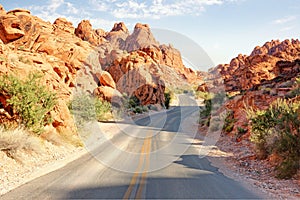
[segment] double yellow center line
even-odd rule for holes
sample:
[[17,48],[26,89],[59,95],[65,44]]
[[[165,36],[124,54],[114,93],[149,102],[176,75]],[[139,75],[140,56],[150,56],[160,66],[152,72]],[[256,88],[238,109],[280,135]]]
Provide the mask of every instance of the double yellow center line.
[[[147,172],[149,168],[150,164],[150,159],[151,145],[152,139],[151,137],[147,137],[144,141],[143,145],[141,149],[138,167],[137,168],[130,182],[130,184],[123,198],[124,199],[128,199],[132,196],[135,195],[134,198],[137,199],[141,199],[143,190],[146,183]],[[140,177],[140,172],[142,169],[144,163],[144,169],[140,179],[139,186],[137,190],[136,194],[132,194],[134,188],[137,183],[138,179],[139,175]]]

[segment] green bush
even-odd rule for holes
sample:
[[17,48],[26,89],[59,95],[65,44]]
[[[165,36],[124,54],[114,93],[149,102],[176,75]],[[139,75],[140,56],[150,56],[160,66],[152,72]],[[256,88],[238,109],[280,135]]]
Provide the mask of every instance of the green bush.
[[69,109],[71,112],[75,117],[76,122],[79,127],[83,125],[83,124],[93,120],[102,121],[107,120],[111,118],[111,109],[112,111],[111,105],[109,102],[103,101],[88,94],[81,93],[74,95],[74,97],[69,106]]
[[35,133],[39,134],[43,131],[43,127],[47,124],[51,123],[52,119],[50,115],[50,112],[54,107],[56,103],[56,97],[55,93],[51,92],[44,86],[40,85],[40,79],[42,75],[37,73],[33,73],[28,76],[26,80],[20,80],[18,77],[10,75],[8,76],[2,76],[0,79],[0,93],[10,98],[6,101],[13,109],[14,113],[20,115],[22,122],[26,128]]
[[273,153],[277,153],[279,155],[283,158],[283,162],[279,163],[277,167],[277,177],[282,178],[290,178],[296,173],[299,168],[300,156],[300,102],[289,102],[286,100],[279,99],[275,102],[266,110],[260,111],[262,110],[255,111],[252,109],[248,109],[246,110],[248,118],[251,120],[252,132],[250,140],[255,143],[257,147],[259,155],[264,158]]
[[134,107],[140,106],[140,101],[137,97],[133,95],[134,96],[129,97],[129,98],[126,104],[128,104],[125,106],[129,109],[136,108]]
[[233,130],[235,121],[237,121],[234,118],[234,114],[232,110],[226,112],[226,116],[224,122],[223,130],[225,133],[229,133]]
[[112,117],[111,113],[112,109],[111,104],[109,102],[105,101],[101,101],[100,99],[96,98],[95,101],[95,105],[96,119],[99,121],[105,121],[111,119]]

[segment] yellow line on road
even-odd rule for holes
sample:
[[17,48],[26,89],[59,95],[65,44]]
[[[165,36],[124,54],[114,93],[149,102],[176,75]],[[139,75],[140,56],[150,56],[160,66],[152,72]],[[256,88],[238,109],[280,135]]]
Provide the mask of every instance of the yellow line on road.
[[143,190],[144,187],[146,182],[147,171],[149,168],[150,164],[150,160],[151,144],[151,137],[150,137],[145,140],[149,141],[147,142],[146,155],[146,164],[145,164],[143,173],[141,179],[137,193],[135,197],[135,199],[141,199]]
[[123,195],[123,199],[129,199],[129,198],[136,183],[137,179],[139,175],[139,171],[140,171],[143,165],[144,161],[144,154],[146,150],[148,141],[149,140],[145,139],[143,145],[141,149],[139,163],[137,169],[136,169],[134,174],[130,182],[130,184],[124,196]]

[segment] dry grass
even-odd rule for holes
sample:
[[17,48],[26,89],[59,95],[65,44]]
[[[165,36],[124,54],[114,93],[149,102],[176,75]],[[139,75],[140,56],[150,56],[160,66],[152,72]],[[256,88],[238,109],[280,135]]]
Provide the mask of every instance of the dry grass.
[[4,128],[0,127],[0,151],[2,151],[6,153],[8,157],[10,157],[19,161],[21,161],[20,156],[19,154],[21,150],[24,150],[30,152],[41,153],[41,145],[42,145],[41,141],[38,137],[31,135],[26,131],[22,128],[18,128],[13,130],[5,130]]

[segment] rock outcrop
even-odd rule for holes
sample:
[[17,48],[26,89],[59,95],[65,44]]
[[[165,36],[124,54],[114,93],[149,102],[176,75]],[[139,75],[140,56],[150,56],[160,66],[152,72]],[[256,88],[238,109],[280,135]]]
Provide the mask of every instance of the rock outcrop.
[[[235,120],[233,132],[237,133],[238,126],[249,130],[245,109],[250,108],[262,110],[267,109],[273,101],[279,98],[289,98],[291,95],[296,77],[300,77],[300,41],[291,39],[281,42],[277,40],[265,43],[262,47],[255,47],[250,56],[243,55],[239,55],[230,62],[230,64],[220,65],[210,70],[211,74],[219,74],[220,76],[211,79],[209,83],[216,91],[223,83],[226,91],[231,97],[231,99],[227,101],[225,107],[233,112],[233,116]],[[250,134],[247,134],[243,137],[247,138]],[[224,82],[220,81],[222,78]],[[204,88],[200,88],[201,91]]]
[[87,41],[93,45],[96,46],[98,46],[106,41],[105,38],[105,32],[99,29],[100,30],[96,30],[92,29],[92,26],[89,20],[82,20],[78,25],[78,26],[75,30],[75,34],[80,38],[85,41]]
[[[17,74],[21,79],[33,72],[38,72],[44,75],[40,83],[56,93],[59,100],[55,108],[51,113],[54,119],[50,129],[54,129],[60,132],[76,132],[74,121],[67,105],[72,98],[73,90],[81,89],[95,95],[104,100],[120,103],[122,98],[121,92],[138,97],[143,105],[156,104],[164,105],[164,93],[166,85],[176,87],[197,82],[202,78],[198,73],[184,66],[181,57],[180,52],[170,45],[160,45],[155,39],[148,25],[137,23],[131,35],[123,22],[116,23],[109,33],[101,29],[93,29],[91,23],[87,20],[81,21],[76,28],[66,18],[58,18],[52,24],[32,15],[29,10],[17,9],[7,12],[0,6],[0,76],[4,74]],[[5,105],[6,97],[0,95],[1,102]]]
[[300,57],[300,44],[299,40],[286,40],[282,42],[277,40],[275,41],[267,42],[261,47],[256,47],[253,51],[250,56],[240,55],[232,60],[230,64],[220,65],[210,71],[212,74],[214,70],[215,71],[221,74],[222,78],[223,78],[226,91],[230,92],[234,92],[251,89],[253,87],[267,80],[271,80],[278,76],[278,70],[277,63],[280,61],[293,61]]
[[125,42],[128,36],[129,36],[129,32],[127,28],[123,22],[119,22],[121,23],[115,23],[114,26],[110,32],[109,31],[105,37],[107,41],[108,40],[112,48],[113,49],[117,50],[118,49],[124,49],[126,45],[125,46]]
[[149,25],[137,23],[134,28],[134,29],[133,33],[126,38],[125,45],[122,49],[126,50],[129,52],[153,45],[154,46],[159,46],[159,44],[155,39],[150,29]]
[[116,85],[111,75],[109,75],[111,74],[105,71],[104,71],[100,73],[96,73],[96,75],[100,83],[100,85],[105,86],[112,87],[110,88],[116,89]]
[[[76,133],[75,125],[67,105],[72,95],[72,90],[76,85],[77,71],[86,65],[86,73],[91,73],[97,66],[90,57],[92,51],[94,53],[94,47],[74,35],[74,28],[71,23],[65,19],[59,18],[52,24],[44,21],[36,17],[31,15],[29,11],[20,9],[6,12],[2,10],[0,17],[0,26],[1,32],[0,36],[2,43],[0,41],[0,75],[7,74],[14,74],[21,78],[24,78],[33,72],[38,72],[44,75],[40,83],[46,86],[57,94],[58,102],[54,110],[51,114],[54,120],[52,126],[59,132],[72,132]],[[97,83],[93,83],[97,88]]]

